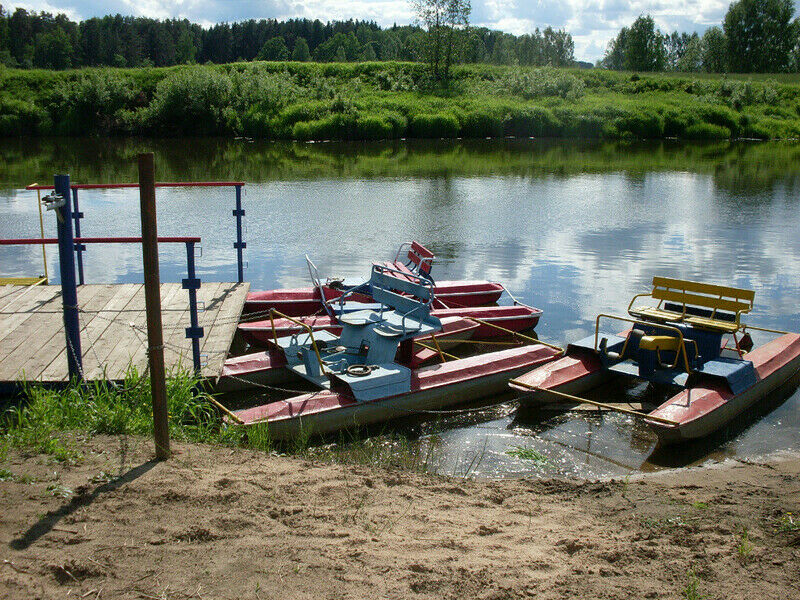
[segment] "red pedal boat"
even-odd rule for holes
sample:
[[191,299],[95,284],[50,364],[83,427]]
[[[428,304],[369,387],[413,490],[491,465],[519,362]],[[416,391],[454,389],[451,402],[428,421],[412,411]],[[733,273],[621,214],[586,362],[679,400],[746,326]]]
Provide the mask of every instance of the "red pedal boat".
[[[292,317],[313,315],[317,313],[328,312],[325,303],[337,299],[363,282],[346,282],[341,279],[329,279],[323,283],[313,263],[306,257],[314,287],[249,292],[244,309],[245,314],[260,312],[264,314],[272,309]],[[504,288],[501,284],[487,281],[434,281],[434,308],[456,308],[482,306],[496,302],[502,295]],[[405,242],[399,249],[394,261],[383,263],[387,267],[397,271],[406,278],[420,275],[432,280],[431,271],[434,256],[432,252],[417,242]],[[348,299],[355,302],[372,302],[371,297],[361,294],[354,294]],[[401,258],[402,252],[407,252],[405,263]]]
[[510,378],[560,355],[561,351],[543,344],[518,347],[447,361],[440,347],[434,349],[442,357],[443,363],[424,367],[416,366],[423,357],[412,356],[416,345],[429,349],[438,345],[438,336],[442,335],[445,342],[458,343],[454,336],[477,332],[481,323],[450,319],[444,322],[430,310],[435,298],[432,281],[422,276],[408,276],[402,271],[381,265],[373,265],[370,283],[371,304],[360,304],[361,310],[344,311],[345,302],[354,292],[348,292],[339,301],[338,317],[340,331],[314,330],[292,317],[285,319],[301,327],[300,333],[279,337],[271,322],[265,323],[269,353],[228,361],[224,380],[246,381],[248,376],[257,377],[264,383],[281,383],[285,378],[300,377],[319,389],[314,392],[227,414],[229,420],[243,425],[264,425],[273,439],[289,439],[301,434],[322,434],[348,427],[359,426],[477,399],[502,391]]
[[[652,292],[634,297],[628,308],[629,316],[598,315],[595,335],[569,345],[565,356],[511,381],[511,387],[524,393],[520,400],[523,405],[561,402],[588,403],[638,416],[652,429],[664,445],[705,437],[725,426],[735,417],[760,401],[800,373],[800,335],[740,324],[740,316],[752,310],[754,293],[749,290],[654,276]],[[613,377],[630,377],[675,390],[674,394],[649,414],[628,410],[582,398],[577,395],[603,385]],[[606,333],[600,329],[601,318],[625,322],[630,328],[620,333]],[[753,350],[749,330],[779,335]],[[635,306],[636,299],[646,295],[659,302],[657,306]]]

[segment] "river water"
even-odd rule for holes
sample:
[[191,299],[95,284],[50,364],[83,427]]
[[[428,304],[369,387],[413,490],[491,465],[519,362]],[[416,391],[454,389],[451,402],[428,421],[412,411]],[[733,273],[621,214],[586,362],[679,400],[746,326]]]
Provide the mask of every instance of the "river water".
[[[519,300],[545,310],[537,332],[542,339],[562,343],[593,333],[597,313],[623,313],[633,295],[647,290],[654,274],[754,288],[756,306],[748,322],[770,328],[800,331],[800,147],[788,144],[722,144],[690,146],[673,142],[634,145],[522,140],[372,144],[270,144],[236,140],[90,140],[4,141],[0,167],[0,238],[36,236],[39,228],[35,192],[21,190],[28,182],[51,183],[54,171],[68,171],[76,182],[134,182],[136,152],[155,149],[159,180],[245,180],[247,278],[253,290],[309,285],[304,255],[312,256],[323,276],[367,277],[371,260],[390,260],[400,243],[416,238],[437,255],[433,275],[439,279],[486,279],[502,282]],[[649,431],[624,415],[587,413],[517,415],[514,403],[463,415],[401,426],[424,444],[433,444],[432,463],[442,473],[496,477],[559,473],[592,478],[690,464],[727,457],[751,458],[783,449],[800,449],[800,394],[789,388],[773,401],[769,413],[750,416],[720,438],[681,450],[657,451]],[[202,280],[236,280],[232,189],[162,189],[158,193],[160,235],[196,235],[203,238],[198,267]],[[138,196],[134,190],[81,191],[83,236],[139,235]],[[91,247],[84,258],[88,283],[141,281],[141,255],[135,246]],[[0,248],[1,275],[37,275],[43,271],[40,248]],[[162,281],[175,281],[186,275],[183,249],[162,247]],[[636,402],[652,390],[639,386],[617,392]],[[517,457],[519,447],[536,449],[538,460]],[[49,273],[57,275],[56,252],[48,253]],[[46,215],[45,230],[54,235],[53,215]]]

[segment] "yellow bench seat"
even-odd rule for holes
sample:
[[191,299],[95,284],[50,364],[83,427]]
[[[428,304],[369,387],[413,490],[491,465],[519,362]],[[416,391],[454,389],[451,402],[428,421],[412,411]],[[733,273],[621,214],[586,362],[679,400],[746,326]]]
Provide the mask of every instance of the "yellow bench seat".
[[667,310],[650,306],[638,306],[629,310],[629,315],[648,320],[653,320],[662,322],[679,321],[683,318],[683,314],[679,312]]
[[706,329],[726,333],[734,333],[738,331],[739,327],[738,323],[696,316],[686,317],[685,322],[694,327],[701,329]]

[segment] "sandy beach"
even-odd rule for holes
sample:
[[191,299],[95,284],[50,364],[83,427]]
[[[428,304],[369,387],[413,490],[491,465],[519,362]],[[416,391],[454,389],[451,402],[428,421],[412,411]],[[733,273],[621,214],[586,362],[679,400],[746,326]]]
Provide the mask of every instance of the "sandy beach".
[[800,597],[800,534],[795,525],[800,514],[800,455],[773,455],[759,462],[734,461],[619,480],[587,482],[550,479],[476,481],[319,463],[239,449],[177,444],[173,460],[154,463],[151,442],[141,438],[103,436],[77,442],[85,457],[76,465],[55,464],[50,456],[12,452],[2,467],[0,529],[0,597],[7,598],[279,599],[379,599],[643,598],[784,599]]

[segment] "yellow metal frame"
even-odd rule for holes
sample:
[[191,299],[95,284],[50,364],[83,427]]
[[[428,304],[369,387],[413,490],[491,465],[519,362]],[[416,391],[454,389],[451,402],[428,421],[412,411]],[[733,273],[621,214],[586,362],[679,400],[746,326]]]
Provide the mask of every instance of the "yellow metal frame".
[[[699,351],[696,341],[692,340],[685,340],[680,329],[672,326],[629,318],[616,315],[601,313],[596,317],[596,325],[594,345],[594,350],[598,352],[599,330],[599,323],[601,318],[607,318],[642,325],[648,327],[655,327],[676,333],[680,344],[680,348],[676,354],[675,360],[671,368],[675,369],[682,354],[684,361],[684,366],[687,373],[691,374],[694,371],[689,367],[688,357],[688,353],[686,349],[686,342],[692,342],[695,347],[695,356]],[[625,341],[620,356],[623,356],[628,344],[629,336]]]
[[9,285],[32,286],[47,284],[47,277],[10,277],[8,278],[0,278],[0,285]]
[[316,356],[322,372],[324,374],[326,373],[325,364],[321,357],[320,353],[313,334],[313,329],[308,325],[294,318],[284,314],[274,309],[270,309],[270,320],[273,333],[273,337],[276,347],[279,347],[274,320],[274,316],[276,315],[280,318],[286,319],[298,325],[308,333]]
[[[630,302],[627,311],[630,316],[638,316],[631,311],[637,299],[644,297],[649,297],[659,301],[656,307],[647,307],[665,311],[662,307],[665,301],[678,302],[682,305],[682,313],[674,313],[674,320],[678,322],[687,320],[687,306],[691,305],[711,309],[711,316],[707,317],[711,322],[716,321],[716,314],[719,309],[735,313],[735,319],[732,323],[720,321],[722,323],[735,325],[735,330],[729,333],[736,333],[741,327],[741,315],[749,313],[753,308],[754,291],[745,289],[656,276],[652,280],[653,287],[650,292],[635,295]],[[732,306],[748,305],[738,310],[734,310]],[[674,294],[673,298],[658,298]],[[702,328],[702,324],[696,325]]]

